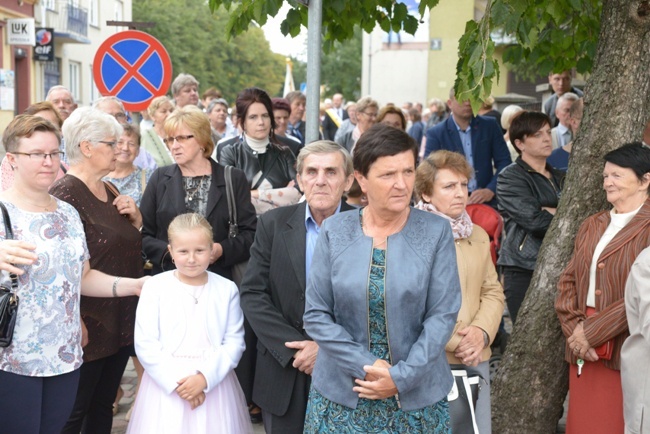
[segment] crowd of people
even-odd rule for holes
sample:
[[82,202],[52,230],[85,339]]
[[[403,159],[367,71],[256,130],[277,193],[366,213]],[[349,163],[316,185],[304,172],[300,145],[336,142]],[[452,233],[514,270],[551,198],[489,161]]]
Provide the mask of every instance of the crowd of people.
[[[491,433],[490,372],[491,345],[503,330],[504,310],[514,326],[533,275],[542,242],[557,210],[584,106],[581,91],[572,87],[568,71],[548,76],[554,92],[540,113],[512,105],[499,112],[490,98],[477,115],[451,91],[446,102],[433,98],[425,111],[421,104],[381,104],[370,96],[346,104],[342,94],[335,94],[321,106],[321,140],[305,143],[305,95],[298,91],[276,99],[260,88],[245,88],[230,105],[214,87],[199,95],[197,79],[181,73],[171,85],[172,97],[154,97],[138,125],[116,97],[103,97],[80,109],[69,90],[59,85],[13,120],[2,135],[6,154],[0,166],[0,205],[8,209],[0,229],[0,281],[8,287],[15,272],[20,300],[12,343],[0,349],[0,396],[3,433],[109,433],[123,392],[119,384],[130,356],[138,374],[137,396],[128,414],[128,433],[253,433],[253,423],[262,423],[267,434],[351,432],[378,433]],[[648,432],[642,417],[647,398],[638,374],[650,354],[646,286],[650,262],[650,168],[650,123],[644,141],[625,144],[603,157],[603,187],[612,209],[589,217],[579,229],[572,258],[561,275],[555,309],[566,340],[565,357],[570,369],[567,433]],[[468,414],[454,412],[459,371],[462,378],[477,378],[480,386]],[[505,223],[502,239],[486,220]]]

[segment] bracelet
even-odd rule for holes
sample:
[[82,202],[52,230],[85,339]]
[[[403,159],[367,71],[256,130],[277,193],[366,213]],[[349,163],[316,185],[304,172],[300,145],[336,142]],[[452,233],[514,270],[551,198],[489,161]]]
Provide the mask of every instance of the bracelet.
[[488,333],[484,330],[482,330],[484,339],[484,348],[487,348],[489,345],[490,339]]
[[116,277],[113,283],[112,287],[112,291],[113,297],[118,297],[117,290],[117,286],[122,277]]

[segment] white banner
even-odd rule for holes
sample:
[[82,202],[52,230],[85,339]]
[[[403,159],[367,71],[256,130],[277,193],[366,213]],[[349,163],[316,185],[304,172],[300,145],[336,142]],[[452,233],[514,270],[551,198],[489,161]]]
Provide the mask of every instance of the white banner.
[[7,19],[7,41],[8,45],[28,45],[35,46],[35,22],[34,18],[23,18],[19,19]]

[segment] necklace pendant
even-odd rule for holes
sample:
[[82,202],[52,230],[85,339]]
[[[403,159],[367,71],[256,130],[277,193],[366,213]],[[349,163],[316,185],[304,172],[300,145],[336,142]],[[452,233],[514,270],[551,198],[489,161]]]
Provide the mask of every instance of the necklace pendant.
[[198,298],[195,298],[195,304],[198,304]]
[[192,197],[190,195],[189,199],[190,203],[192,201]]

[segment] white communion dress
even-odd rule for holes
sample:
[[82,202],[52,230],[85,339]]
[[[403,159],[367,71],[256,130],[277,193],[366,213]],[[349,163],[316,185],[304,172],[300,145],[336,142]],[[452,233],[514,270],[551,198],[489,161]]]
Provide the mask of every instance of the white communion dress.
[[[220,382],[212,387],[206,394],[204,403],[193,410],[188,402],[180,398],[175,391],[169,393],[145,370],[136,400],[132,416],[126,434],[206,434],[210,433],[229,434],[244,434],[253,432],[244,396],[234,371],[230,370]],[[223,291],[220,276],[213,275],[204,287],[187,285],[179,281],[171,272],[158,275],[174,282],[164,282],[174,286],[173,302],[179,315],[185,314],[186,328],[181,344],[170,354],[177,380],[197,373],[197,368],[214,355],[215,349],[211,343],[207,328],[207,315],[220,315],[209,302],[208,291]],[[140,315],[140,306],[136,322],[144,320],[145,315]],[[229,312],[228,308],[221,307],[219,311]],[[146,315],[146,321],[152,321],[151,315]],[[136,325],[136,342],[138,339],[138,329]],[[165,303],[160,296],[160,304]],[[149,298],[140,302],[150,302]]]

